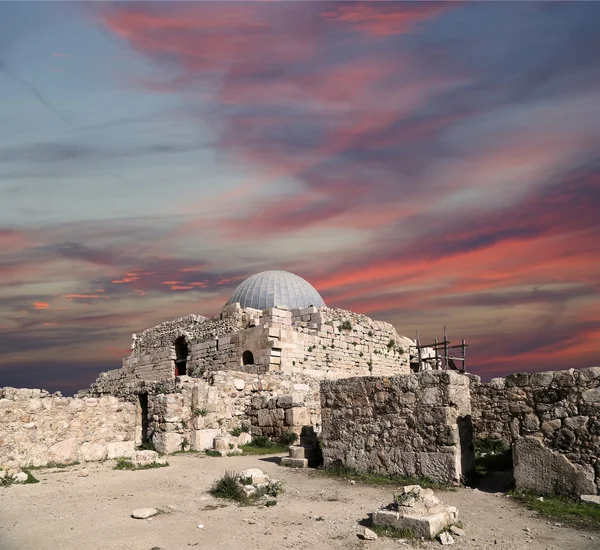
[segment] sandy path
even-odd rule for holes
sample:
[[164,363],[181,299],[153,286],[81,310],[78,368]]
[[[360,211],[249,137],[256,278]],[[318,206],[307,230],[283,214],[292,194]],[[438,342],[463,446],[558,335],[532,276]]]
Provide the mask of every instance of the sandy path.
[[[149,550],[156,547],[171,550],[194,548],[213,549],[256,549],[369,548],[375,550],[406,547],[397,541],[381,538],[372,542],[360,540],[357,535],[362,530],[358,522],[367,518],[367,514],[391,499],[392,488],[352,485],[348,481],[326,478],[309,471],[287,469],[261,457],[210,458],[203,455],[184,455],[169,458],[170,467],[136,472],[111,470],[113,462],[87,464],[88,477],[79,477],[82,465],[59,471],[44,470],[33,472],[42,483],[31,485],[17,485],[0,489],[0,550],[108,549],[133,550]],[[466,489],[437,493],[446,503],[457,506],[467,533],[452,548],[512,550],[516,549],[599,550],[600,535],[549,524],[507,497]],[[285,493],[279,497],[277,506],[269,508],[226,506],[206,493],[213,480],[228,470],[238,471],[251,467],[261,468],[272,477],[283,481]],[[169,505],[177,508],[148,520],[133,520],[129,514],[134,508],[151,507],[168,510]],[[429,542],[425,547],[442,548],[438,542]]]

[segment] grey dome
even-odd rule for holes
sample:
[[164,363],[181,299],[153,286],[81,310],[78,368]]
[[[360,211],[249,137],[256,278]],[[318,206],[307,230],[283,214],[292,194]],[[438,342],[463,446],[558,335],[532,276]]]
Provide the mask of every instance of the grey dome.
[[324,307],[325,303],[314,287],[304,279],[290,272],[271,270],[253,275],[241,283],[234,291],[227,304],[239,302],[242,308],[252,308],[262,310],[277,306],[292,309],[304,308],[309,306]]

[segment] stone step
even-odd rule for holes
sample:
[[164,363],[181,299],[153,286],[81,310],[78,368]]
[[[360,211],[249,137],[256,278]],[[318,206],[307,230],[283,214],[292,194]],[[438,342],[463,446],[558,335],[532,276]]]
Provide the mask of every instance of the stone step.
[[289,455],[292,458],[303,458],[310,459],[319,457],[319,451],[318,447],[314,446],[300,445],[290,446]]

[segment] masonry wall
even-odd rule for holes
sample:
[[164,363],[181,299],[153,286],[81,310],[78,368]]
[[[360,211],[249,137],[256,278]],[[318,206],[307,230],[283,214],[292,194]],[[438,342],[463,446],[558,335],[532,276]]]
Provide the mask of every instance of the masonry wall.
[[[512,444],[515,463],[515,476],[517,483],[524,487],[551,492],[555,487],[547,481],[558,476],[569,476],[576,480],[572,482],[562,481],[560,491],[566,492],[569,485],[581,488],[586,486],[586,478],[588,490],[600,491],[600,366],[586,369],[550,372],[513,374],[503,379],[495,379],[487,383],[481,383],[478,377],[471,377],[471,392],[475,437],[489,437],[503,439]],[[554,464],[561,474],[551,475],[540,465],[534,468],[526,467],[529,459]],[[524,438],[533,438],[540,442],[542,450],[534,452],[535,441],[519,441]]]
[[80,461],[101,460],[123,455],[133,450],[136,425],[136,409],[134,405],[119,401],[116,397],[86,398],[81,399],[53,396],[44,390],[34,389],[18,389],[6,387],[0,389],[0,466],[5,469],[29,466],[43,466],[50,462],[65,463]]
[[[322,379],[370,375],[391,375],[409,372],[409,351],[412,341],[399,335],[391,324],[370,319],[366,316],[339,309],[311,307],[292,311],[275,308],[265,310],[241,309],[238,304],[224,307],[220,318],[210,319],[192,315],[164,323],[133,336],[132,355],[123,360],[123,368],[101,374],[92,388],[102,393],[118,391],[123,384],[174,379],[175,340],[184,337],[188,346],[187,375],[200,378],[207,371],[244,371],[254,374],[270,372],[280,372]],[[254,358],[254,365],[242,365],[243,351],[250,351]]]
[[150,394],[148,399],[149,435],[157,450],[167,454],[180,450],[183,446],[197,450],[211,448],[215,437],[229,434],[234,428],[249,424],[253,435],[266,435],[275,439],[288,430],[299,434],[303,426],[313,426],[319,431],[321,422],[318,381],[276,374],[261,374],[255,375],[241,372],[219,371],[207,374],[205,378],[173,381],[159,393]]
[[430,371],[422,373],[389,378],[379,377],[352,378],[335,381],[322,381],[321,386],[322,443],[325,467],[342,465],[368,472],[403,475],[416,475],[447,482],[458,481],[472,469],[473,461],[470,415],[469,380],[455,372]]

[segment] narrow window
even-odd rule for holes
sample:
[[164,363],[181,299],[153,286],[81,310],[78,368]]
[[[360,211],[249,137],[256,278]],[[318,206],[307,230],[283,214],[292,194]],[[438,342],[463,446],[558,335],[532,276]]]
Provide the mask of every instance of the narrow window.
[[242,365],[253,365],[254,363],[254,358],[252,352],[248,350],[247,350],[243,352],[242,357]]
[[179,337],[175,342],[175,352],[176,356],[175,363],[175,376],[183,376],[187,374],[187,360],[189,351],[187,343],[184,337]]

